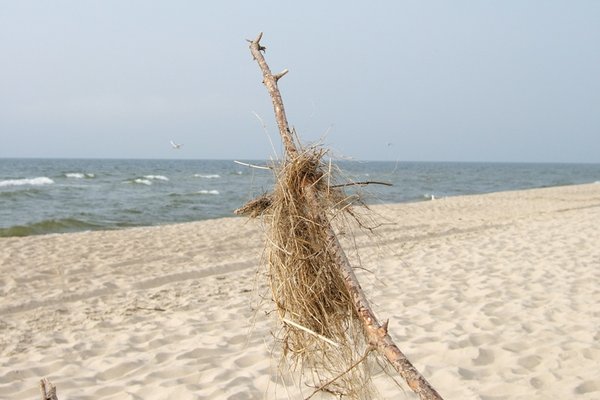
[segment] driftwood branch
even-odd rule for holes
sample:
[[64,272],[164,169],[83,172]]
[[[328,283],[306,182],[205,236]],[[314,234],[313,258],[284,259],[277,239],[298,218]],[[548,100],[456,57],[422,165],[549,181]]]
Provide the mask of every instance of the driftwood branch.
[[[376,317],[338,240],[336,235],[325,214],[319,210],[317,198],[313,187],[309,184],[303,188],[308,206],[314,210],[314,221],[326,227],[328,246],[338,270],[344,280],[346,288],[352,297],[354,309],[361,321],[368,343],[384,356],[404,379],[408,385],[421,399],[428,400],[443,399],[418,371],[396,345],[388,333],[387,323],[381,324]],[[256,39],[249,42],[252,55],[259,65],[263,76],[263,81],[271,97],[278,126],[285,149],[286,159],[292,159],[297,155],[298,151],[294,141],[292,132],[289,128],[281,95],[276,82],[288,71],[276,75],[272,74],[262,53],[266,48],[260,44],[262,33],[260,33]]]
[[56,392],[56,386],[50,382],[47,378],[43,378],[40,382],[40,384],[41,400],[58,400],[58,398]]
[[279,78],[272,74],[270,69],[262,53],[266,48],[259,43],[263,36],[262,31],[256,39],[250,42],[250,47],[253,58],[257,61],[263,74],[263,81],[271,97],[278,126],[285,149],[286,156],[291,156],[295,155],[297,151],[293,140],[293,136],[289,127],[282,99],[277,84],[278,79],[287,73],[287,70],[279,74]]

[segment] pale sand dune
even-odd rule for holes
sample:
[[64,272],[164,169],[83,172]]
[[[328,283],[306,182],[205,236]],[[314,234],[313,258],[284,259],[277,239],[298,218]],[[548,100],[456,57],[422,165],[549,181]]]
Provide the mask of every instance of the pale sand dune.
[[[38,380],[45,375],[58,385],[59,399],[270,399],[301,398],[311,393],[310,388],[297,389],[291,377],[276,386],[277,358],[271,360],[273,322],[265,314],[268,304],[256,313],[257,296],[264,288],[263,277],[256,277],[262,250],[262,235],[259,223],[233,218],[177,225],[112,231],[0,239],[0,399],[38,399]],[[358,275],[380,318],[390,318],[390,332],[405,353],[446,399],[600,399],[600,184],[585,185],[451,198],[412,204],[377,206],[375,211],[391,224],[380,227],[374,240],[359,232],[357,240],[362,268]],[[380,377],[381,398],[399,398],[400,391],[388,378]]]

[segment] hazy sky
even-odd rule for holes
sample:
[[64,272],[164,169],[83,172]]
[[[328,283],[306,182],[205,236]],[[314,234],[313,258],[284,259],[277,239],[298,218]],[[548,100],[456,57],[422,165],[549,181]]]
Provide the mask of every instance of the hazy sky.
[[[253,111],[262,117],[278,152],[281,147],[270,101],[245,40],[263,31],[267,59],[274,73],[289,68],[290,72],[279,82],[290,122],[305,142],[321,141],[337,156],[369,160],[579,162],[600,162],[600,1],[284,1],[151,1],[147,0],[57,1],[0,0],[0,157],[188,158],[265,159],[274,154],[268,138]],[[169,144],[170,139],[185,145],[176,152]]]

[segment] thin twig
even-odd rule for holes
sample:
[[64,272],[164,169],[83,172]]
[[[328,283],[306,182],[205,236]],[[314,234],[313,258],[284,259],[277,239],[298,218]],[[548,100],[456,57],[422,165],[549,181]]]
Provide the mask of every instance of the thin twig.
[[143,310],[154,311],[158,311],[163,312],[167,310],[159,307],[151,307],[135,306],[134,308],[130,308],[127,310]]
[[337,343],[328,338],[313,331],[297,323],[286,318],[282,318],[282,321],[289,325],[308,333],[332,345],[336,347],[340,347],[341,346]]
[[271,137],[268,131],[267,126],[263,119],[261,118],[259,114],[254,111],[252,111],[252,112],[257,119],[258,119],[261,124],[263,128],[263,130],[268,139],[272,149],[273,153],[273,154],[276,158],[277,152],[275,146]]
[[333,383],[344,375],[348,373],[366,359],[369,354],[374,348],[373,346],[369,346],[361,358],[344,371],[338,375],[328,381],[315,390],[312,394],[308,396],[305,400],[309,400],[311,398],[316,394],[321,391],[322,391],[328,386]]
[[248,163],[246,163],[236,160],[234,160],[234,163],[245,166],[257,169],[270,170],[273,168],[266,166],[261,166]]
[[381,185],[388,186],[393,186],[393,184],[387,182],[373,181],[362,181],[360,182],[353,182],[341,184],[332,185],[331,188],[336,188],[352,186],[365,186],[371,184]]

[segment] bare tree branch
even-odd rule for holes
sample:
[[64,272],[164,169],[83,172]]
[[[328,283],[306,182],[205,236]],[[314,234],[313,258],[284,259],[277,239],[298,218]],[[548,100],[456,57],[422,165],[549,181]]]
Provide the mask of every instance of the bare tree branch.
[[[316,223],[326,227],[328,248],[353,300],[354,310],[361,320],[368,343],[375,348],[386,358],[404,379],[410,388],[424,400],[441,400],[442,398],[412,364],[396,345],[388,333],[387,322],[380,324],[374,313],[340,244],[335,233],[328,220],[318,206],[317,197],[313,186],[308,182],[303,188],[308,205],[314,212],[313,218]],[[258,63],[263,75],[263,81],[271,97],[279,129],[288,159],[292,159],[297,155],[298,151],[293,139],[293,135],[288,125],[281,95],[277,85],[278,78],[271,73],[262,53],[265,49],[260,43],[262,36],[262,31],[255,40],[250,42],[250,50],[254,58]]]
[[262,31],[255,40],[251,42],[250,47],[251,53],[259,65],[263,75],[263,81],[271,97],[277,122],[284,146],[286,154],[291,157],[295,155],[297,151],[293,140],[293,136],[288,124],[283,103],[277,84],[277,80],[271,71],[262,53],[266,48],[259,43],[263,36]]

